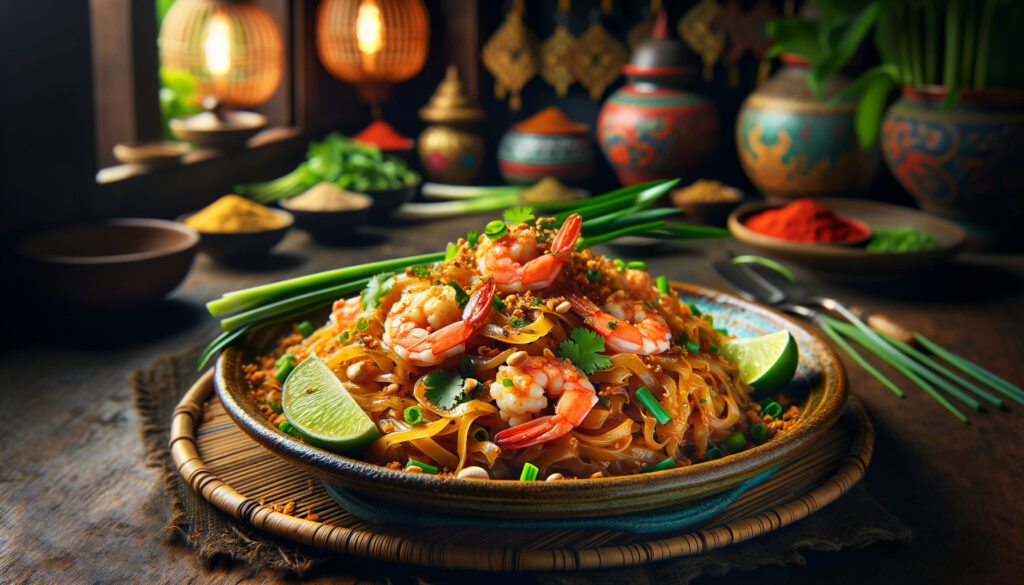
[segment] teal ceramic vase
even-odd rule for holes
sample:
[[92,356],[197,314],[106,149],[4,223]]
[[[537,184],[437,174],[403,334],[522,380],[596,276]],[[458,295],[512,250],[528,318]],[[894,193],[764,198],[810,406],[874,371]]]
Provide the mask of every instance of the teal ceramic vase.
[[[894,176],[924,209],[959,221],[978,239],[1002,241],[1021,238],[1019,224],[1024,218],[1024,89],[960,90],[959,100],[950,108],[943,108],[946,92],[943,87],[904,87],[900,98],[888,110],[882,126],[881,141],[885,159]],[[983,246],[992,242],[979,242]]]
[[[739,157],[746,176],[764,194],[789,198],[856,194],[866,190],[876,175],[880,160],[877,146],[862,150],[857,139],[855,129],[856,98],[844,99],[836,103],[816,99],[806,85],[807,62],[799,57],[783,55],[784,66],[744,101],[738,116],[736,127],[736,140]],[[830,97],[843,89],[849,82],[840,76],[832,76],[825,93]]]

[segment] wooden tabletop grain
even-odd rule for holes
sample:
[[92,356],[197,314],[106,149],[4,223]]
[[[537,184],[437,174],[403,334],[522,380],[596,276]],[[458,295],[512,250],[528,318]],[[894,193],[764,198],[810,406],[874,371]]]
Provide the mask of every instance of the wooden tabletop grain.
[[[479,228],[484,220],[478,216],[382,230],[364,227],[357,245],[326,247],[312,243],[303,232],[293,231],[268,262],[246,268],[223,268],[200,256],[186,282],[165,301],[142,310],[90,316],[68,315],[54,308],[5,303],[3,330],[6,346],[0,364],[0,583],[415,583],[411,572],[356,560],[344,566],[350,578],[327,573],[305,580],[224,562],[206,563],[160,533],[168,515],[168,501],[156,469],[145,467],[129,376],[162,354],[179,351],[209,339],[217,330],[217,323],[203,312],[203,303],[225,291],[333,267],[442,249],[451,236]],[[874,458],[865,480],[869,493],[914,530],[910,544],[880,544],[861,549],[807,554],[806,566],[790,565],[702,578],[707,583],[946,583],[1024,583],[1024,406],[1001,412],[972,413],[970,425],[961,424],[919,390],[905,383],[908,397],[900,401],[845,357],[853,392],[866,405],[879,433]],[[817,282],[803,274],[817,291],[885,313],[952,350],[1021,385],[1024,376],[1024,254],[1010,255],[965,255],[948,265],[889,284],[855,285]],[[726,290],[728,286],[706,267],[707,259],[726,250],[748,251],[733,239],[679,244],[661,252],[614,250],[616,257],[647,260],[651,272]],[[434,573],[428,583],[473,583],[479,576]],[[493,583],[523,583],[522,577],[488,577]],[[879,368],[896,380],[900,376],[886,367]]]

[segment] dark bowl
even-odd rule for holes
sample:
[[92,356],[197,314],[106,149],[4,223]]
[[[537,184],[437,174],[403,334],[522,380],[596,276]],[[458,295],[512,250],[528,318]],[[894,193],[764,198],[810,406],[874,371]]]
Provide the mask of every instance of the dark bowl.
[[[729,294],[693,285],[673,283],[683,297],[696,303],[702,311],[713,314],[716,326],[727,327],[732,334],[744,337],[760,335],[786,328],[794,335],[800,354],[800,365],[789,389],[804,397],[802,413],[796,424],[786,433],[752,449],[709,462],[668,470],[636,475],[551,482],[526,482],[507,480],[476,481],[447,476],[405,473],[328,451],[297,440],[274,427],[263,417],[247,393],[248,385],[243,365],[276,346],[279,336],[291,327],[291,323],[260,329],[224,350],[216,366],[215,389],[230,418],[244,431],[269,451],[328,482],[373,499],[455,515],[508,518],[542,518],[581,517],[625,513],[682,504],[724,491],[798,454],[819,438],[835,423],[848,396],[844,367],[829,345],[809,329],[776,311]],[[309,318],[324,318],[323,311]]]
[[[199,231],[201,238],[199,245],[199,250],[220,261],[232,261],[243,260],[256,256],[265,255],[282,240],[295,221],[293,215],[287,211],[276,209],[270,209],[277,215],[286,220],[286,224],[278,228],[254,231],[235,232],[221,232]],[[178,222],[183,222],[194,213],[189,213],[178,218]]]
[[683,210],[687,218],[699,224],[724,227],[731,212],[741,205],[746,195],[742,191],[733,187],[726,187],[733,195],[732,199],[721,201],[678,201],[670,196],[673,205]]
[[333,242],[351,239],[357,231],[358,226],[365,223],[370,215],[374,201],[371,196],[360,194],[353,194],[365,200],[365,205],[359,208],[329,211],[315,211],[299,209],[292,207],[288,199],[281,200],[279,204],[294,216],[296,225],[309,232],[314,239],[325,242]]
[[41,298],[73,309],[111,309],[143,304],[161,298],[179,285],[188,273],[193,261],[200,235],[190,228],[176,222],[154,219],[114,219],[100,224],[57,228],[26,237],[17,244],[16,248],[23,261],[25,284]]
[[224,120],[218,120],[210,111],[183,118],[172,118],[168,124],[170,131],[177,139],[189,142],[203,148],[234,149],[243,147],[247,140],[267,126],[268,121],[266,117],[256,112],[236,111],[229,111],[223,114]]
[[411,201],[415,198],[422,181],[418,176],[416,182],[394,189],[359,192],[373,199],[369,212],[369,221],[380,223],[389,221],[393,212],[404,203]]

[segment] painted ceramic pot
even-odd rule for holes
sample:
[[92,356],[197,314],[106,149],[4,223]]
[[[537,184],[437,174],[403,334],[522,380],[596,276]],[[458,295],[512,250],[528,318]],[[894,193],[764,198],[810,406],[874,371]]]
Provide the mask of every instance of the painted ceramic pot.
[[962,90],[955,106],[944,112],[942,104],[947,92],[941,87],[907,88],[886,113],[881,132],[882,151],[893,175],[924,209],[965,222],[971,228],[994,235],[1011,233],[1011,229],[1024,215],[1024,100],[1024,90],[997,89],[983,90]]
[[469,129],[453,125],[430,125],[420,134],[418,142],[418,153],[425,172],[434,181],[452,184],[471,184],[478,175],[483,159],[485,148],[485,143],[482,137]]
[[[877,146],[861,149],[856,136],[855,125],[856,98],[845,99],[834,104],[815,98],[806,85],[807,68],[806,61],[784,55],[783,62],[787,64],[745,100],[739,113],[736,126],[736,143],[742,167],[753,184],[763,193],[783,197],[827,196],[855,194],[867,190],[878,170],[880,158]],[[825,92],[830,96],[843,89],[849,82],[840,76],[833,76]]]
[[656,24],[652,37],[639,45],[623,69],[627,84],[612,94],[602,107],[598,119],[598,140],[607,160],[623,185],[680,177],[687,181],[697,178],[711,160],[717,146],[719,124],[717,112],[711,101],[686,89],[693,78],[696,68],[691,62],[692,57],[680,42],[669,38],[663,24]]
[[545,134],[521,131],[513,128],[502,137],[498,149],[498,159],[499,169],[504,180],[511,184],[532,184],[545,177],[553,177],[567,184],[578,185],[586,182],[592,173],[593,165],[593,145],[586,131],[567,134]]

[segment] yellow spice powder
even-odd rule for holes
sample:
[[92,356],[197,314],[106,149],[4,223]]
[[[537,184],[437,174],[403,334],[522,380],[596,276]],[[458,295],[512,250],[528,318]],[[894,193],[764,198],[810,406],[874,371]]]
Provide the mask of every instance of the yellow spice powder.
[[268,230],[282,227],[288,222],[276,214],[269,208],[234,194],[228,194],[186,219],[185,224],[199,231],[210,232],[238,232]]

